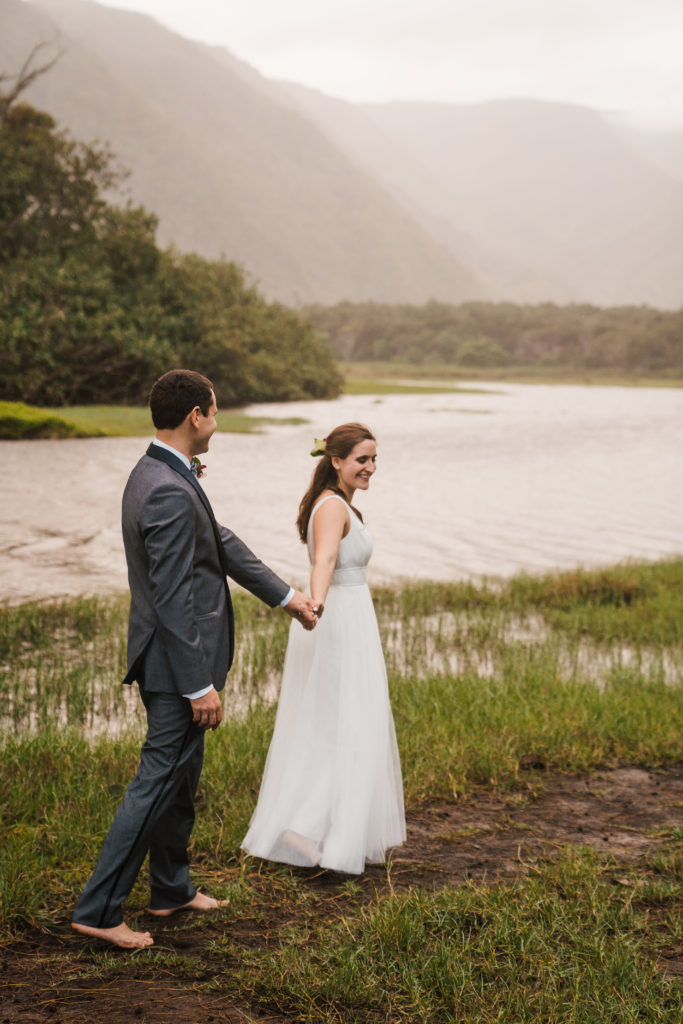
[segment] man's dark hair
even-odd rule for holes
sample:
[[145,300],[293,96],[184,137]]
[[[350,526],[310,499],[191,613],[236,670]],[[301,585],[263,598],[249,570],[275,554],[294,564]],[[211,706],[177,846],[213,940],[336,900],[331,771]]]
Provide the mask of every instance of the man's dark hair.
[[175,369],[164,374],[154,384],[150,394],[149,403],[153,422],[156,429],[174,429],[180,425],[194,408],[198,406],[204,416],[208,415],[212,400],[213,385],[206,377],[194,371],[183,369]]

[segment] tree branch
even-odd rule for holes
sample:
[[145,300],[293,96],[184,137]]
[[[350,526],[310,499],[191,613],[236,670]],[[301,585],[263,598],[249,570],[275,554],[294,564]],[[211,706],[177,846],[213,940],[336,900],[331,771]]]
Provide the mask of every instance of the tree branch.
[[12,105],[21,94],[31,85],[34,80],[51,69],[55,64],[65,53],[65,49],[60,46],[57,52],[49,61],[36,67],[32,66],[39,52],[46,47],[54,45],[56,40],[50,42],[46,41],[37,43],[32,49],[20,70],[17,74],[0,74],[0,88],[7,81],[15,81],[14,86],[7,91],[0,91],[0,126],[4,123]]

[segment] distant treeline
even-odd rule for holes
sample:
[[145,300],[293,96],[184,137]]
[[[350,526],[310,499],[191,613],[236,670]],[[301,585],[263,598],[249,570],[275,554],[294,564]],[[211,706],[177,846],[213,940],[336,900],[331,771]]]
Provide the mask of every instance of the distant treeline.
[[478,302],[450,305],[433,301],[421,306],[341,303],[331,307],[311,306],[304,313],[327,340],[336,357],[344,360],[447,364],[465,367],[533,366],[623,370],[628,372],[662,374],[683,372],[683,310],[667,312],[643,306],[604,308],[587,305],[558,306],[551,303],[535,305]]
[[249,402],[332,397],[339,393],[342,381],[329,350],[303,318],[282,305],[269,303],[245,281],[242,270],[235,264],[162,250],[155,244],[156,217],[141,207],[117,207],[104,199],[119,182],[109,151],[70,140],[48,115],[0,95],[0,399],[52,406],[99,403],[144,403],[153,380],[167,369],[184,365],[205,373],[213,380],[221,406]]

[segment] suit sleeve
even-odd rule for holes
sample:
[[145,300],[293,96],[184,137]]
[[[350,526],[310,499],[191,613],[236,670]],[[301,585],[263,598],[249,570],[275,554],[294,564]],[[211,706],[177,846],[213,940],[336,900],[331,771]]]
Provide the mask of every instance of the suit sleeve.
[[252,593],[271,607],[277,606],[289,592],[290,586],[261,561],[236,535],[226,528],[218,525],[229,576],[237,583]]
[[193,693],[212,685],[211,671],[202,644],[195,616],[192,582],[195,547],[195,531],[189,527],[194,517],[193,499],[185,489],[168,487],[154,492],[145,503],[141,517],[142,538],[147,555],[152,600],[157,619],[157,634],[167,653],[175,684],[180,693]]

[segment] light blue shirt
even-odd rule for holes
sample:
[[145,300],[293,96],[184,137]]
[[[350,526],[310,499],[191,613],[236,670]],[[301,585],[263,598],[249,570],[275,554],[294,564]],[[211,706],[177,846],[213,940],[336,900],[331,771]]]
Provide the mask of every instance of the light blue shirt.
[[[181,452],[155,437],[152,443],[155,445],[165,449],[175,455],[186,467],[189,471],[191,469],[190,460],[185,454]],[[213,688],[213,684],[192,693],[181,695],[190,700],[198,699],[205,695]],[[284,607],[288,604],[295,592],[291,586],[289,591],[283,600],[280,602],[280,606]]]
[[190,459],[183,453],[157,438],[155,438],[152,443],[174,454],[185,466],[189,471],[191,467]]

